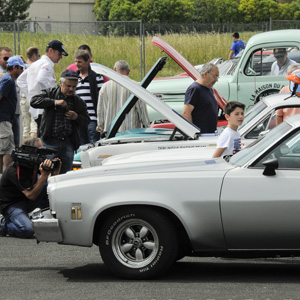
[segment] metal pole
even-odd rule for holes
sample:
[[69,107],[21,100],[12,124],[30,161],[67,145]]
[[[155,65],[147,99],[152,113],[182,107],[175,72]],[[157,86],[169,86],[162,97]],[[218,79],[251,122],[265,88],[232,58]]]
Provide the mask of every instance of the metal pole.
[[140,77],[142,81],[143,75],[143,46],[142,31],[142,20],[140,20]]
[[17,26],[18,40],[18,55],[20,55],[20,22],[21,21],[17,20]]
[[14,21],[13,25],[14,35],[14,53],[16,56],[16,25]]

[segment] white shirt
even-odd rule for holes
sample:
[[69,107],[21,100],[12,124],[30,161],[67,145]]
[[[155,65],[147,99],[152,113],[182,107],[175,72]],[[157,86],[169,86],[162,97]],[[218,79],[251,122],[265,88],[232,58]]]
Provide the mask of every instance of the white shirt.
[[[54,72],[54,63],[48,56],[44,55],[40,59],[31,64],[29,68],[25,69],[22,74],[17,78],[17,84],[20,88],[23,95],[24,94],[28,102],[30,103],[31,98],[36,95],[40,94],[42,89],[52,88],[57,86],[56,80]],[[30,113],[35,120],[39,114],[42,114],[43,110],[41,109],[35,109],[30,106]]]
[[241,150],[241,144],[240,133],[228,127],[226,127],[219,137],[217,141],[217,148],[226,148],[226,149],[221,156],[232,155],[236,153],[240,150]]
[[287,70],[288,66],[294,64],[298,64],[295,61],[288,58],[285,64],[281,67],[280,68],[276,60],[271,67],[271,75],[287,75]]

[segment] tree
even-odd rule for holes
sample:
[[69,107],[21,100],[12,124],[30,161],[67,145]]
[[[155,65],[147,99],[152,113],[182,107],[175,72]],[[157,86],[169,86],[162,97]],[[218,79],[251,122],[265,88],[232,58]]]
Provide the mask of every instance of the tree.
[[194,9],[192,17],[193,22],[202,23],[213,23],[215,19],[215,13],[216,9],[217,9],[215,0],[194,0]]
[[111,21],[126,21],[133,20],[131,21],[137,20],[134,11],[134,3],[128,0],[116,0],[112,1],[110,10],[108,18]]
[[192,2],[188,0],[141,0],[136,5],[136,17],[143,20],[145,22],[161,22],[170,23],[174,22],[178,23],[191,21],[192,12],[193,8]]
[[240,3],[239,10],[243,16],[244,17],[244,21],[249,22],[258,22],[269,21],[269,18],[272,17],[272,19],[277,19],[279,11],[278,10],[278,4],[276,1],[272,0],[241,0]]
[[13,22],[17,20],[24,20],[28,17],[29,13],[26,12],[29,8],[33,0],[1,0],[0,3],[0,22]]
[[277,19],[280,20],[293,20],[294,18],[295,10],[292,9],[292,4],[285,3],[283,4],[279,4],[278,7],[278,15]]
[[215,18],[214,22],[221,23],[231,23],[238,22],[239,20],[239,6],[236,0],[215,0],[215,5],[216,9],[215,14]]
[[102,21],[119,21],[142,20],[145,22],[184,22],[191,21],[191,19],[193,8],[192,0],[120,0],[96,0],[94,10],[97,20]]

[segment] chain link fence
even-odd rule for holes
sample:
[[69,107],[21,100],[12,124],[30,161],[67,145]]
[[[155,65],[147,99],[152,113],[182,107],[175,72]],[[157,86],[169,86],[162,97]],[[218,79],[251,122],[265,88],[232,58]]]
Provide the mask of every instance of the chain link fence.
[[[300,28],[300,20],[284,20],[286,21],[270,20],[269,22],[255,23],[215,23],[211,24],[191,23],[144,23],[141,21],[114,21],[92,22],[69,22],[53,21],[49,19],[45,20],[21,21],[0,23],[0,32],[13,33],[14,41],[14,53],[20,54],[20,33],[25,32],[31,33],[60,34],[64,34],[106,36],[137,36],[140,40],[140,55],[141,79],[145,73],[145,36],[158,34],[162,35],[171,33],[190,34],[215,32],[220,33],[231,33],[236,31],[241,32],[253,32],[283,29],[295,29]],[[1,34],[0,36],[0,46],[1,44]]]

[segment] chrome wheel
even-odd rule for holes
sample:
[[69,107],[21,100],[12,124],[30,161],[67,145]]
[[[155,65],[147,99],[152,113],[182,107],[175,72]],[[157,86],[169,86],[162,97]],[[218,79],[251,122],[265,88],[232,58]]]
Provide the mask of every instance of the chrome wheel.
[[152,226],[146,222],[137,219],[133,219],[125,222],[117,227],[112,237],[112,248],[113,252],[116,257],[120,262],[128,267],[135,268],[140,268],[148,264],[153,260],[156,255],[158,251],[159,240],[156,232]]
[[168,270],[169,267],[175,262],[178,251],[178,236],[174,225],[168,216],[159,210],[150,207],[134,206],[125,207],[117,209],[109,214],[101,227],[99,235],[99,248],[103,261],[108,269],[113,273],[120,277],[130,279],[148,279],[160,275]]

